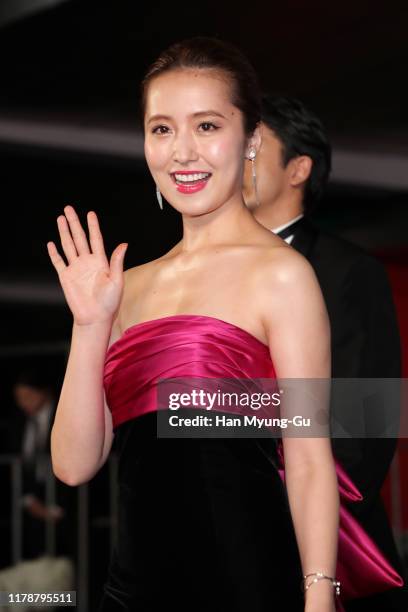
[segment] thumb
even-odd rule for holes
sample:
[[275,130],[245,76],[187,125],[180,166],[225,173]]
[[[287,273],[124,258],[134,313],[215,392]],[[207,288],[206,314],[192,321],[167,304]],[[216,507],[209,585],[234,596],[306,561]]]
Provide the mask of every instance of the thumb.
[[120,281],[122,277],[123,273],[123,266],[125,254],[129,243],[122,243],[114,250],[111,256],[110,263],[111,276],[114,281]]

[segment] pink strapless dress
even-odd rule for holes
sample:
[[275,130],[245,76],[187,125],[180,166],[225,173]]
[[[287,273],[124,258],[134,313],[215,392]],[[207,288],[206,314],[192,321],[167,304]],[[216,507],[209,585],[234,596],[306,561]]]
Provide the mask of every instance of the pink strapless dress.
[[[118,535],[99,612],[154,610],[164,601],[166,607],[206,612],[229,611],[262,612],[285,609],[303,612],[303,595],[300,590],[302,571],[284,481],[284,465],[281,441],[274,439],[158,438],[156,430],[157,406],[157,384],[159,379],[185,377],[243,379],[276,378],[268,347],[245,330],[216,318],[199,315],[176,315],[132,325],[107,351],[103,386],[112,415],[115,434],[114,448],[119,455],[118,478]],[[347,509],[348,503],[357,503],[362,497],[340,465],[336,463],[341,503],[337,576],[342,583],[342,599],[364,596],[401,585],[403,581]]]

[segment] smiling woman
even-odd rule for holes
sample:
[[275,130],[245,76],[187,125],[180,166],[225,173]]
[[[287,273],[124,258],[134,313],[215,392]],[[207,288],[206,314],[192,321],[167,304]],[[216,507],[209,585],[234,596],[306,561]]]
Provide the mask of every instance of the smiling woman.
[[[242,171],[242,161],[249,153],[249,149],[256,145],[258,133],[254,131],[249,138],[245,135],[243,115],[231,100],[231,86],[226,78],[221,79],[212,69],[178,68],[151,78],[145,109],[145,156],[153,177],[162,194],[181,213],[202,214],[219,208],[220,204],[241,197],[240,178]],[[200,197],[194,199],[182,197],[199,193]]]
[[[142,85],[146,159],[154,181],[169,204],[182,214],[183,239],[161,258],[123,272],[124,246],[117,246],[108,264],[95,212],[88,215],[90,246],[72,206],[57,220],[68,265],[64,263],[52,242],[47,246],[74,317],[71,350],[52,435],[53,466],[58,477],[73,485],[89,480],[105,462],[114,439],[120,457],[118,477],[118,537],[99,612],[151,610],[161,607],[200,611],[269,612],[276,610],[334,612],[338,514],[338,488],[329,438],[284,438],[286,488],[279,477],[277,447],[274,439],[170,438],[157,437],[158,382],[165,378],[242,379],[330,378],[330,337],[327,313],[317,281],[307,261],[256,221],[243,202],[242,187],[245,158],[253,160],[260,146],[259,116],[260,100],[256,74],[236,48],[214,39],[198,38],[174,45],[162,54],[149,70]],[[305,593],[301,591],[302,573],[320,576]]]

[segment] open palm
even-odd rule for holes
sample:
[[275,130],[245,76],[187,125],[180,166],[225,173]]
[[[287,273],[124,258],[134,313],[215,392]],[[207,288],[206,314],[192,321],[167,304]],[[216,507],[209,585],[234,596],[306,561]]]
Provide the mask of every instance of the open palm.
[[64,210],[65,214],[58,217],[57,222],[62,248],[67,260],[67,264],[59,253],[54,242],[47,242],[47,248],[51,261],[58,274],[60,283],[76,324],[81,325],[87,325],[112,320],[118,308],[123,290],[123,262],[127,244],[121,243],[113,252],[109,262],[107,258],[97,216],[94,211],[88,212],[87,219],[89,234],[89,243],[75,210],[72,206],[66,206]]

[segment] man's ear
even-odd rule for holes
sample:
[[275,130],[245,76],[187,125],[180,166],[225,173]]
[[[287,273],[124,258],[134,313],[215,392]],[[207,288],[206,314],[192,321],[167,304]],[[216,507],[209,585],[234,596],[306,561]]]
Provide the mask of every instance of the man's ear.
[[306,155],[301,155],[290,160],[291,169],[290,176],[290,182],[293,187],[298,186],[306,182],[309,178],[312,170],[313,164],[312,158]]
[[248,140],[246,150],[245,157],[249,157],[249,153],[251,149],[255,149],[255,150],[257,154],[261,146],[262,140],[260,124],[258,124],[254,131]]

